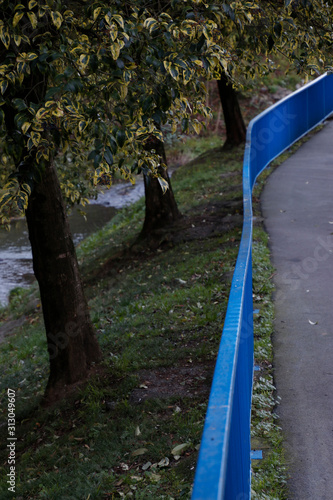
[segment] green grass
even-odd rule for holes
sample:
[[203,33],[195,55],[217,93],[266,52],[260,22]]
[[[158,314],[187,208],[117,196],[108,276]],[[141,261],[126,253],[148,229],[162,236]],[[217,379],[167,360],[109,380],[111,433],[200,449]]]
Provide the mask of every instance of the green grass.
[[[2,321],[22,316],[33,300],[36,307],[30,307],[25,324],[2,343],[0,355],[2,415],[6,421],[6,391],[8,387],[16,390],[17,448],[17,498],[32,499],[93,499],[116,498],[156,499],[189,498],[191,490],[213,370],[222,329],[229,288],[241,232],[240,224],[234,226],[230,231],[217,231],[212,238],[184,240],[156,251],[144,250],[132,255],[125,252],[119,260],[115,255],[132,244],[140,229],[144,212],[143,202],[139,202],[120,212],[105,228],[81,243],[78,251],[92,318],[104,356],[103,366],[89,382],[66,400],[47,410],[39,405],[47,381],[48,367],[45,338],[36,291],[26,292],[19,290],[12,294],[10,306],[1,312]],[[235,210],[218,205],[234,197],[235,189],[239,189],[242,153],[242,149],[233,154],[216,151],[189,163],[174,174],[173,183],[179,206],[187,220],[198,220],[204,227],[205,213]],[[2,469],[0,488],[2,499],[14,497],[6,488],[6,466]],[[6,451],[3,447],[0,454],[1,463],[6,465]],[[6,441],[6,427],[0,427],[2,442]],[[175,449],[179,445],[184,445],[177,457]]]
[[[204,231],[207,217],[221,218],[230,214],[234,221],[229,230],[221,227],[208,237],[194,237],[168,243],[155,250],[132,246],[140,230],[144,214],[143,200],[119,212],[109,224],[79,245],[78,255],[85,282],[91,315],[104,356],[103,364],[92,378],[64,401],[48,409],[39,406],[47,380],[48,366],[45,337],[36,287],[29,291],[16,290],[12,295],[10,305],[1,311],[2,321],[27,316],[25,324],[5,340],[0,349],[1,411],[6,422],[7,387],[16,389],[17,447],[17,499],[104,499],[121,498],[150,499],[189,499],[213,371],[223,325],[231,279],[237,255],[241,232],[239,200],[241,192],[242,147],[231,152],[222,152],[217,142],[204,140],[195,139],[199,157],[180,168],[173,175],[172,183],[181,212],[198,230]],[[255,357],[262,370],[255,383],[253,413],[253,438],[265,451],[265,461],[254,464],[253,482],[254,498],[284,498],[285,475],[280,432],[274,418],[275,399],[271,373],[272,351],[270,340],[273,322],[271,268],[267,246],[267,235],[257,227],[254,238],[254,297],[260,312],[255,319]],[[14,498],[7,490],[6,465],[7,449],[1,448],[0,460],[3,465],[0,480],[1,499]],[[2,426],[0,435],[4,444],[8,431]],[[262,184],[260,180],[255,193],[258,197]],[[177,445],[185,445],[177,456]]]
[[181,136],[175,140],[175,136],[167,136],[166,144],[167,148],[168,164],[172,167],[179,164],[183,165],[198,157],[206,151],[221,146],[221,137],[213,133],[210,133],[206,136],[200,137],[200,140],[196,137]]
[[254,317],[254,349],[255,365],[260,366],[260,371],[255,371],[252,406],[251,432],[253,449],[261,449],[263,453],[263,460],[253,461],[252,486],[254,500],[263,500],[268,499],[287,500],[286,481],[287,475],[282,443],[282,434],[276,419],[275,408],[278,402],[276,398],[273,380],[273,351],[271,340],[273,329],[274,310],[271,298],[273,290],[272,278],[275,270],[271,265],[267,239],[267,235],[261,227],[256,227],[254,231],[253,244],[253,277],[254,299],[255,309],[259,312]]

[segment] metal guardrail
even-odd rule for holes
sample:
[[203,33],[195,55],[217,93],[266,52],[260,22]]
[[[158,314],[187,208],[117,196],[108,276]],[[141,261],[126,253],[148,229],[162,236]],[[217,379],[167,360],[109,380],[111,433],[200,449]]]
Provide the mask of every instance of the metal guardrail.
[[329,116],[333,110],[333,74],[325,74],[273,105],[250,122],[247,133],[243,169],[243,189],[244,219],[241,243],[232,282],[227,311],[212,384],[191,500],[249,500],[251,496],[250,426],[253,374],[253,310],[252,287],[252,191],[256,178],[267,165],[295,142]]

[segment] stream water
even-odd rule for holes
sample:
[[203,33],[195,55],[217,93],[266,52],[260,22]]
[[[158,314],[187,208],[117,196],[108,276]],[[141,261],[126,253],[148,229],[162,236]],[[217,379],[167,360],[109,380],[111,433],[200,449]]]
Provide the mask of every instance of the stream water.
[[[34,279],[32,264],[32,258],[30,244],[25,220],[13,221],[10,232],[0,228],[0,304],[5,305],[8,301],[8,297],[11,290],[17,286],[26,287],[30,285]],[[133,187],[131,184],[119,184],[114,186],[103,194],[99,195],[97,200],[91,200],[90,204],[84,208],[87,215],[87,221],[74,209],[70,217],[70,223],[74,241],[76,244],[90,234],[104,226],[115,214],[117,210],[134,202],[144,195],[144,189],[143,182],[138,181]]]

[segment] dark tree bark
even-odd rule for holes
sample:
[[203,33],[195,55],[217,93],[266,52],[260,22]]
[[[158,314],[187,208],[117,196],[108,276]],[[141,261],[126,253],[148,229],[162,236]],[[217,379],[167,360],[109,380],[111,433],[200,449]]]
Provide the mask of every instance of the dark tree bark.
[[245,142],[246,138],[246,129],[239,105],[237,94],[226,74],[222,71],[221,79],[217,81],[218,85],[219,95],[221,100],[226,128],[226,140],[223,147],[226,148],[231,148]]
[[[35,68],[30,74],[26,74],[22,84],[9,88],[6,95],[10,92],[11,102],[8,98],[3,107],[7,134],[6,140],[11,149],[10,154],[15,162],[19,181],[23,183],[34,178],[33,190],[29,198],[26,216],[32,250],[34,271],[39,284],[50,362],[50,372],[45,394],[46,400],[56,400],[66,392],[66,386],[85,379],[92,364],[101,360],[101,352],[90,320],[88,307],[84,294],[74,247],[57,174],[52,160],[41,165],[41,176],[37,175],[34,149],[28,151],[15,122],[16,111],[14,98],[24,100],[27,105],[42,103],[45,99],[48,83],[47,76]],[[31,40],[38,34],[38,30],[31,28],[28,22],[25,33]],[[33,46],[22,42],[20,50],[33,50]],[[42,22],[39,34],[44,34],[45,28]],[[47,126],[43,132],[43,137],[47,138]],[[12,41],[14,52],[19,50]]]
[[39,284],[50,362],[50,373],[45,395],[47,399],[56,399],[63,391],[65,386],[85,379],[92,364],[101,360],[101,353],[89,316],[88,307],[85,299],[74,246],[57,175],[54,166],[51,161],[46,167],[41,181],[35,187],[30,197],[26,215],[33,257],[34,272]]
[[[164,193],[164,195],[158,179],[144,175],[145,195],[145,218],[143,227],[140,236],[143,237],[147,237],[155,231],[177,220],[181,217],[173,192],[169,176],[166,168],[159,167],[159,173],[168,184],[170,188]],[[167,164],[164,146],[163,142],[153,136],[145,148],[151,150],[153,149],[161,156],[164,164]]]
[[[26,213],[29,234],[32,250],[34,271],[39,285],[50,360],[50,372],[45,394],[46,400],[56,400],[66,392],[65,386],[83,380],[87,377],[90,366],[101,359],[101,352],[90,320],[88,306],[85,299],[74,246],[62,197],[59,181],[52,161],[46,162],[40,181],[35,182]],[[16,146],[17,155],[14,157],[21,182],[27,174],[29,179],[34,171],[35,157],[20,145],[20,135],[16,133],[15,116],[16,110],[6,103],[4,107],[7,133],[7,140]],[[47,78],[36,70],[24,80],[24,84],[17,88],[12,97],[29,100],[36,103],[41,102],[45,97],[47,86]]]

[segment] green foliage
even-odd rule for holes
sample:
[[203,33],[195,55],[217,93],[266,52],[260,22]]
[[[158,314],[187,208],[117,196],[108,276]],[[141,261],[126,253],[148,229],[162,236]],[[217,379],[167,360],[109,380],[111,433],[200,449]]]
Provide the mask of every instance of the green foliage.
[[[0,128],[3,146],[1,177],[14,173],[16,181],[10,178],[0,195],[3,218],[15,207],[24,213],[30,191],[43,174],[43,165],[59,157],[64,195],[70,204],[84,202],[91,193],[91,184],[110,183],[115,172],[133,181],[133,172],[140,171],[156,175],[161,160],[155,151],[146,147],[151,137],[163,138],[163,130],[199,133],[204,125],[197,116],[211,117],[211,112],[205,103],[205,80],[219,78],[222,68],[236,85],[257,73],[266,73],[270,70],[269,51],[282,50],[295,61],[307,54],[303,66],[311,67],[315,45],[319,43],[317,26],[314,34],[305,28],[304,22],[313,10],[324,22],[330,10],[327,4],[320,15],[314,7],[324,2],[306,2],[304,12],[296,16],[293,1],[272,6],[271,2],[232,2],[192,0],[148,3],[144,0],[125,2],[87,2],[79,6],[74,2],[25,2],[2,0],[0,23]],[[303,21],[303,32],[297,29]]]
[[[201,77],[213,78],[226,51],[219,44],[218,23],[210,19],[214,7],[198,1],[183,6],[176,2],[167,7],[168,12],[157,12],[153,6],[148,9],[144,2],[135,2],[121,6],[119,2],[86,4],[85,8],[78,8],[75,4],[55,2],[41,3],[31,1],[24,5],[16,1],[2,1],[0,25],[0,53],[2,61],[0,68],[0,103],[4,157],[15,164],[16,185],[12,180],[4,186],[0,206],[5,207],[13,203],[23,212],[27,205],[29,192],[42,175],[45,162],[51,161],[61,152],[63,162],[69,154],[72,164],[66,166],[70,172],[81,170],[79,177],[67,173],[64,192],[70,203],[84,201],[87,181],[97,184],[101,178],[110,180],[114,171],[131,180],[133,172],[138,169],[156,176],[160,159],[156,153],[142,146],[152,135],[162,140],[161,125],[168,123],[174,132],[179,126],[184,130],[200,132],[202,125],[195,117],[199,112],[208,117],[211,111],[205,106],[203,96],[205,88]],[[189,98],[194,92],[197,98],[190,103]]]
[[276,5],[272,11],[272,17],[271,30],[268,39],[268,49],[272,51],[278,51],[289,59],[298,73],[302,73],[307,76],[317,76],[325,71],[332,71],[332,25],[331,23],[333,11],[332,3],[321,0],[285,0],[283,9]]

